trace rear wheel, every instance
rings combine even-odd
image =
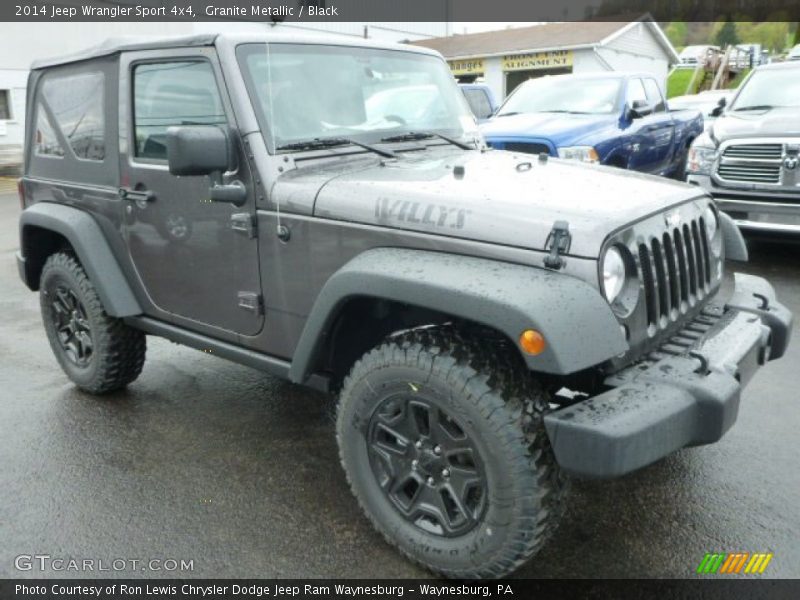
[[[40,302],[44,326],[52,349],[62,369],[77,386],[90,393],[99,394],[110,392],[124,387],[138,377],[144,365],[146,346],[145,336],[142,332],[129,327],[121,320],[110,316],[105,312],[97,292],[76,258],[68,253],[60,252],[50,256],[43,267],[40,286]]]
[[[496,577],[506,575],[530,558],[550,536],[562,511],[565,482],[558,469],[541,422],[547,395],[532,381],[515,351],[465,338],[450,329],[420,329],[390,339],[361,358],[346,379],[341,392],[337,428],[341,460],[355,497],[379,532],[409,558],[438,573],[451,577]]]

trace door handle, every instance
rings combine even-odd
[[[137,190],[129,188],[119,188],[118,193],[121,199],[133,201],[138,205],[141,206],[154,201],[156,197],[154,192],[147,190]]]

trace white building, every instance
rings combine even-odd
[[[323,22],[295,23],[197,22],[160,22],[148,23],[126,22],[87,22],[63,23],[43,22],[0,23],[0,168],[20,165],[24,138],[26,87],[30,63],[38,59],[73,53],[98,44],[110,37],[129,35],[166,36],[221,32],[249,32],[273,29],[288,31],[314,31],[389,41],[411,41],[448,35],[450,31],[448,23],[424,23],[402,22],[378,23]]]
[[[678,61],[677,53],[656,22],[648,17],[632,22],[610,22],[592,21],[542,24],[528,27],[423,40],[413,43],[437,50],[447,59],[454,75],[462,82],[482,81],[489,85],[497,99],[502,99],[526,79],[550,74],[595,72],[600,71],[635,71],[651,73],[664,86],[670,65]]]

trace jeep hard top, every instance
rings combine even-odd
[[[342,465],[356,497],[374,526],[408,557],[447,577],[502,576],[533,555],[552,533],[563,508],[568,475],[611,478],[643,467],[685,446],[715,442],[734,424],[742,388],[758,368],[786,351],[791,318],[765,279],[737,274],[733,295],[719,297],[725,259],[746,260],[746,248],[734,223],[697,187],[605,167],[488,149],[442,56],[423,48],[355,40],[271,35],[114,41],[77,56],[36,63],[30,73],[18,264],[24,284],[40,293],[44,327],[56,358],[69,378],[88,393],[110,393],[132,383],[144,368],[146,335],[160,336],[328,392],[338,398],[337,434]]]

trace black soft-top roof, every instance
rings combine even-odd
[[[71,63],[114,54],[124,51],[128,51],[183,47],[212,46],[219,34],[201,34],[203,35],[161,37],[129,36],[110,38],[98,45],[73,54],[34,61],[31,68],[37,69]]]

